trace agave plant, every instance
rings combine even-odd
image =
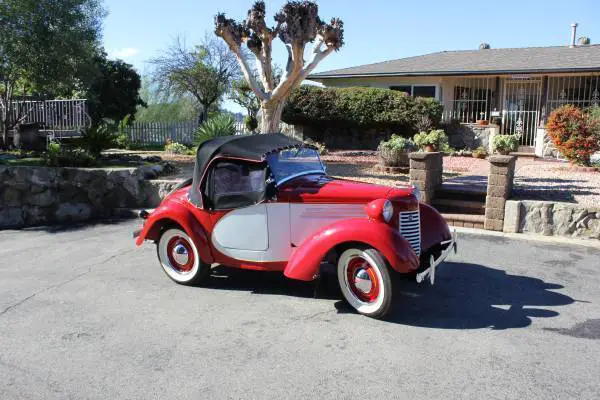
[[[197,131],[195,135],[195,144],[198,145],[206,141],[217,137],[233,135],[236,133],[235,126],[235,120],[231,115],[225,114],[220,114],[206,121]]]

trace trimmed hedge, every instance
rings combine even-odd
[[[304,85],[293,90],[283,111],[282,120],[289,124],[316,126],[336,125],[343,127],[384,128],[390,129],[408,130],[407,135],[417,130],[416,125],[426,117],[431,121],[434,126],[438,125],[441,118],[443,107],[437,100],[429,98],[411,97],[402,92],[380,88],[351,87],[345,88],[324,88]]]

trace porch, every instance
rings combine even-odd
[[[478,136],[477,130],[484,130],[482,145],[487,146],[490,139],[487,135],[496,133],[505,134],[517,134],[521,136],[522,151],[534,152],[538,156],[544,156],[546,144],[545,124],[548,115],[555,109],[566,104],[571,104],[582,108],[600,105],[600,73],[580,74],[531,74],[484,76],[441,77],[438,98],[444,105],[443,121],[448,122],[454,121],[461,124],[464,130],[469,130]]]

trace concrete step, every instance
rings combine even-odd
[[[480,229],[484,229],[484,225],[485,217],[481,215],[461,214],[453,213],[443,213],[442,215],[446,221],[450,226],[459,227],[475,228]]]
[[[481,201],[477,201],[463,200],[452,199],[434,198],[432,204],[437,210],[443,213],[447,213],[485,215],[485,203]]]
[[[510,155],[522,158],[537,158],[536,154],[535,153],[525,152],[511,152]]]
[[[485,202],[487,191],[487,187],[481,187],[465,186],[457,184],[443,184],[441,189],[438,189],[435,193],[435,199],[448,199],[461,200],[472,201]]]
[[[535,153],[535,147],[531,146],[527,146],[519,145],[517,151],[519,153]]]

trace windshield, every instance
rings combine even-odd
[[[325,174],[325,170],[318,153],[315,149],[309,148],[291,148],[267,155],[267,161],[273,174],[276,184],[278,185],[288,180],[298,176],[314,173]]]

